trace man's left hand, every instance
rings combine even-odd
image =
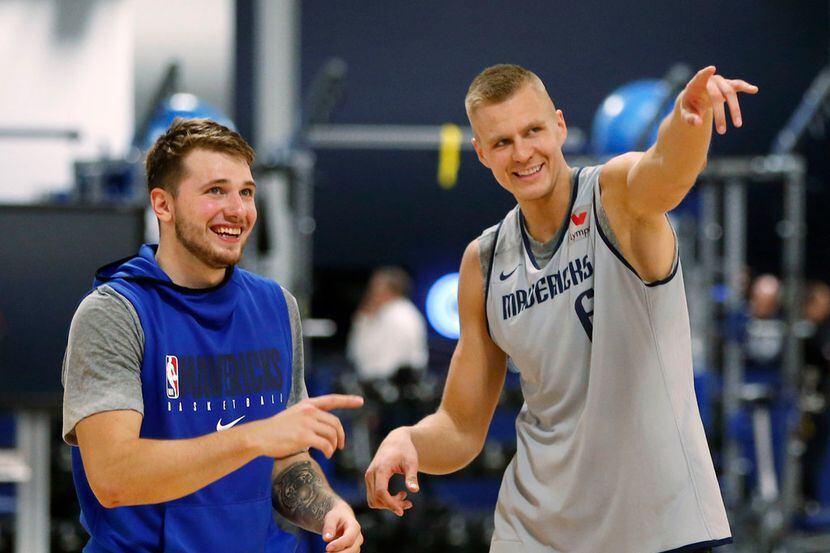
[[[345,501],[339,500],[326,515],[324,519],[322,534],[323,540],[327,543],[326,552],[358,553],[364,540],[362,535],[360,526],[351,508]]]

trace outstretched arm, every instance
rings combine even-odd
[[[272,499],[274,507],[283,517],[302,528],[322,535],[327,544],[326,551],[333,552],[358,552],[363,541],[360,527],[350,506],[331,489],[319,465],[306,453],[300,453],[287,458],[276,460],[273,472]]]
[[[458,302],[461,327],[461,335],[452,358],[441,404],[437,412],[425,418],[414,426],[397,428],[383,441],[366,473],[367,499],[370,507],[388,509],[400,515],[413,504],[406,499],[407,492],[402,491],[392,497],[388,490],[389,480],[394,473],[405,475],[407,489],[411,492],[418,492],[417,474],[419,470],[431,474],[444,474],[464,468],[481,451],[504,381],[506,370],[506,355],[492,340],[487,329],[484,298],[484,286],[479,263],[478,241],[473,241],[466,250],[461,265]]]
[[[711,138],[713,123],[719,135],[727,131],[727,105],[733,126],[740,128],[743,124],[738,97],[739,93],[756,94],[758,88],[740,79],[728,79],[716,74],[715,66],[708,66],[695,74],[677,98],[673,111],[661,122],[656,143],[644,153],[632,152],[613,158],[603,168],[600,180],[602,184],[602,201],[615,234],[619,240],[625,256],[643,278],[654,281],[668,274],[674,255],[674,238],[664,214],[676,207],[690,190],[705,165]]]
[[[355,396],[328,395],[304,400],[272,417],[237,426],[222,432],[216,432],[189,439],[158,440],[139,437],[143,417],[135,411],[113,411],[98,413],[85,418],[75,426],[85,470],[91,487],[99,502],[106,507],[159,503],[179,498],[194,492],[226,475],[259,456],[284,457],[311,447],[321,450],[329,457],[344,444],[344,433],[338,418],[328,411],[335,409],[360,407],[363,399]]]
[[[728,105],[734,127],[741,127],[743,123],[737,93],[755,94],[758,88],[740,79],[728,79],[716,74],[715,66],[708,66],[696,74],[677,98],[673,112],[661,123],[657,141],[628,172],[628,185],[631,190],[630,207],[635,213],[652,214],[663,214],[676,207],[694,184],[705,164],[711,138],[713,121],[719,135],[727,132],[727,118],[724,105]]]

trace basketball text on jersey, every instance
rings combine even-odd
[[[593,267],[590,258],[586,254],[581,259],[577,258],[569,261],[567,266],[560,270],[551,274],[542,276],[527,289],[520,289],[502,296],[502,316],[504,321],[513,317],[525,310],[554,298],[571,287],[578,285],[593,275]]]

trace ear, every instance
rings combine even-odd
[[[471,142],[475,150],[479,160],[483,165],[489,169],[490,167],[483,153],[481,146],[474,136],[471,140]]]
[[[171,195],[165,190],[161,188],[155,188],[150,191],[150,201],[152,209],[159,221],[160,222],[167,222],[171,221],[174,215],[174,208]]]
[[[568,131],[567,127],[562,110],[558,109],[556,111],[556,125],[559,130],[560,140],[561,140],[560,147],[564,145],[567,137]]]

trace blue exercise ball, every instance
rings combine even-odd
[[[188,119],[199,118],[207,118],[232,129],[236,130],[234,125],[230,118],[223,113],[220,109],[190,93],[176,93],[165,99],[159,106],[151,119],[146,133],[141,144],[144,150],[148,150],[161,135],[168,129],[175,119],[180,117]]]
[[[674,101],[665,102],[671,89],[662,79],[645,79],[631,82],[616,89],[601,104],[594,117],[591,136],[591,152],[596,155],[613,155],[636,150],[641,147],[637,142],[665,103],[665,108],[649,133],[649,138],[644,148],[651,146],[656,140],[660,120],[673,109]]]

